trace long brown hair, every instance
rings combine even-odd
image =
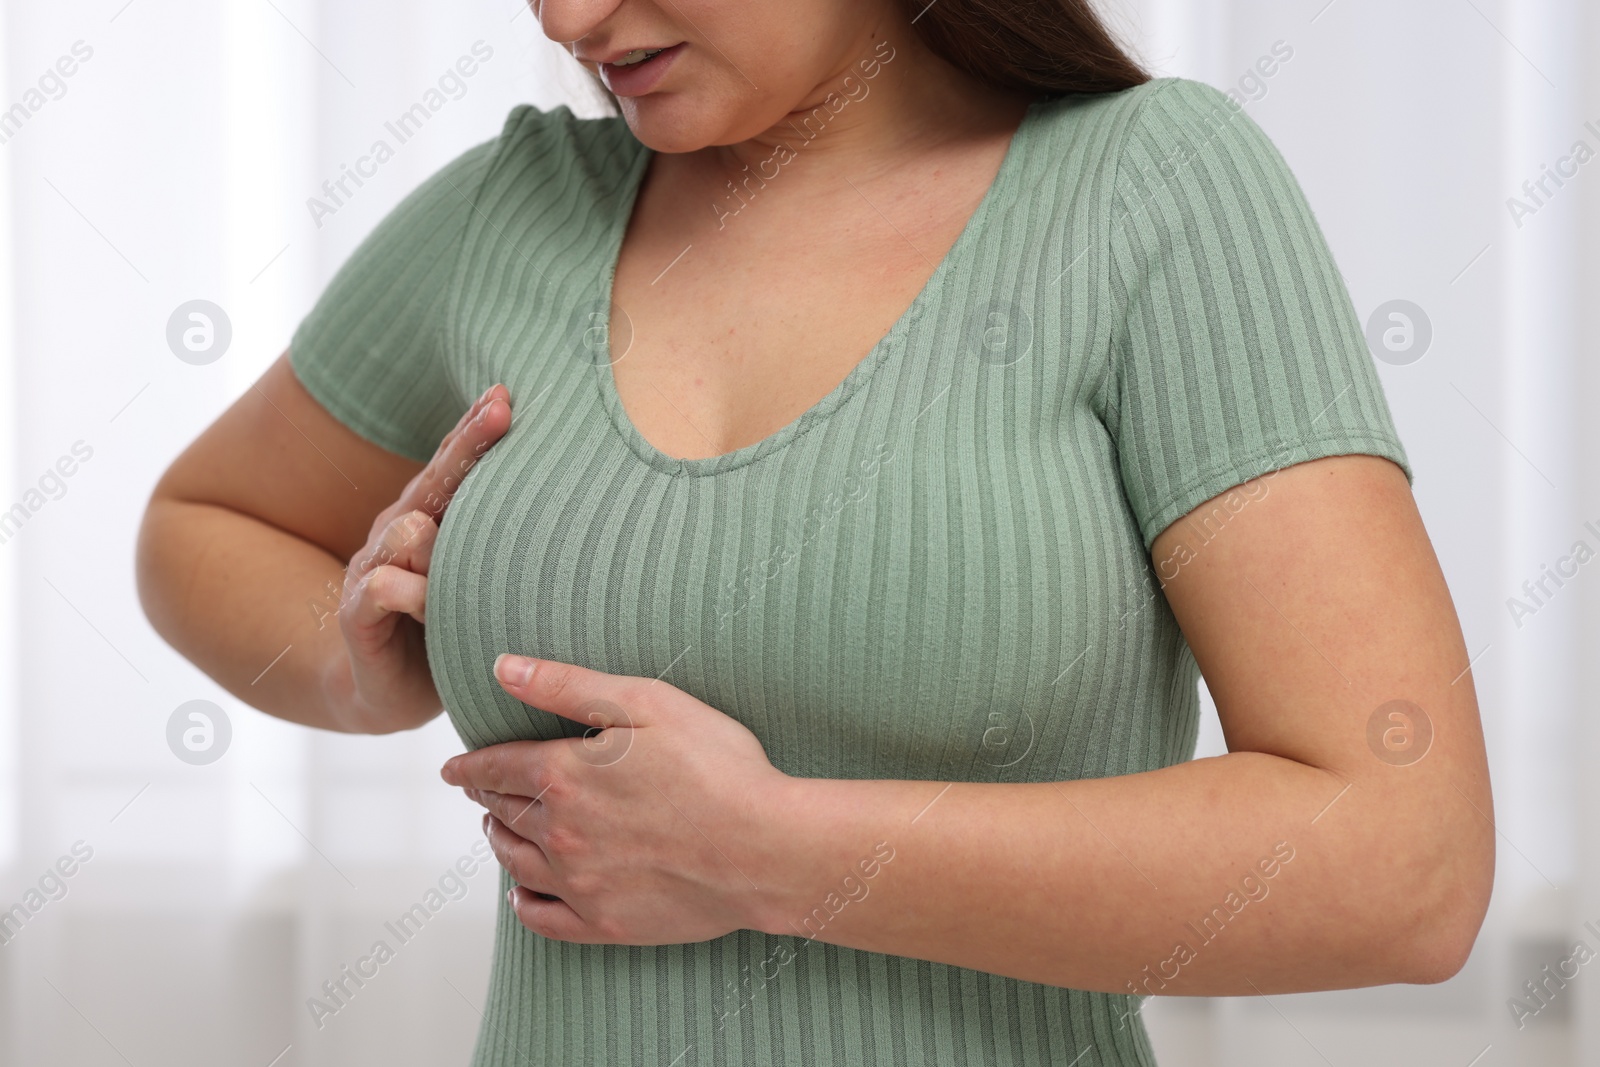
[[[912,23],[930,49],[951,64],[992,85],[1048,96],[1119,91],[1150,81],[1150,74],[1120,46],[1089,0],[931,0],[907,0],[920,13]]]
[[[1048,97],[1072,93],[1114,92],[1148,82],[1152,76],[1120,45],[1089,0],[902,0],[923,43],[934,53],[961,70],[995,86]],[[616,112],[621,113],[617,99],[595,75],[594,81]]]

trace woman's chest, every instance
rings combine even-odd
[[[1030,367],[983,362],[957,368],[932,357],[936,345],[916,349],[934,360],[887,359],[837,406],[773,449],[721,470],[671,473],[640,459],[602,403],[591,364],[560,369],[542,389],[513,388],[514,428],[468,476],[447,511],[429,577],[427,633],[430,663],[446,706],[468,745],[572,734],[576,726],[511,700],[491,679],[494,656],[510,650],[675,684],[751,727],[786,773],[838,777],[977,778],[1040,756],[1035,747],[1101,704],[1083,694],[1118,689],[1116,647],[1145,641],[1171,624],[1126,507],[1105,429],[1081,402],[1064,409]]]
[[[717,206],[714,184],[666,172],[643,188],[616,255],[608,319],[610,373],[622,408],[641,436],[660,452],[673,457],[700,458],[733,452],[768,437],[815,405],[865,359],[906,313],[957,239],[982,193],[969,159],[954,177],[947,175],[939,196],[907,183],[863,183],[894,217],[860,196],[807,201],[791,175],[760,190],[737,211],[695,211],[685,206]],[[657,156],[648,177],[657,178]]]
[[[613,673],[664,679],[746,724],[784,772],[828,777],[973,778],[1023,773],[1036,762],[1057,778],[1132,750],[1138,768],[1182,738],[1163,725],[1172,672],[1182,668],[1181,636],[1158,590],[1120,481],[1117,455],[1096,407],[1107,377],[1108,324],[1093,293],[1094,257],[1078,255],[1072,227],[1037,227],[1010,244],[993,228],[977,228],[865,355],[849,351],[792,401],[809,404],[780,427],[745,427],[748,444],[730,451],[714,432],[696,449],[657,449],[619,398],[649,330],[635,322],[624,339],[607,273],[618,241],[615,202],[600,209],[498,219],[467,243],[457,272],[464,282],[450,318],[448,361],[463,397],[502,381],[512,392],[513,428],[466,478],[446,512],[429,577],[427,630],[429,662],[445,705],[467,745],[570,734],[577,726],[509,699],[490,674],[497,654],[513,650]],[[756,378],[732,399],[755,409],[776,378]],[[636,392],[649,393],[667,380],[643,376]]]

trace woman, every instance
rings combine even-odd
[[[1139,1009],[1147,995],[1251,995],[1447,979],[1470,953],[1493,881],[1491,801],[1472,679],[1451,601],[1409,490],[1410,473],[1344,285],[1299,188],[1260,129],[1217,91],[1187,80],[1148,81],[1080,0],[544,1],[534,13],[616,95],[622,115],[594,120],[528,106],[414,192],[352,255],[266,376],[177,460],[154,494],[140,541],[140,587],[152,621],[173,644],[252,706],[312,726],[370,733],[413,728],[445,708],[468,748],[442,774],[480,803],[507,892],[475,1064],[1152,1064]],[[1200,674],[1216,700],[1230,753],[1194,761]]]

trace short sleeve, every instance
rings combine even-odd
[[[1114,329],[1103,417],[1116,445],[1121,479],[1147,548],[1165,528],[1200,504],[1251,478],[1300,462],[1332,455],[1365,453],[1389,458],[1413,479],[1349,293],[1309,205],[1283,158],[1258,125],[1226,95],[1199,82],[1172,79],[1152,84],[1125,134],[1113,195],[1110,275]]]
[[[425,463],[471,401],[460,396],[443,358],[439,327],[457,252],[474,208],[474,202],[502,139],[497,138],[467,150],[424,181],[383,218],[342,265],[292,335],[288,359],[300,382],[332,415],[361,436],[391,452]]]

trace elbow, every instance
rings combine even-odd
[[[1483,821],[1439,844],[1434,860],[1410,894],[1413,906],[1401,910],[1407,917],[1407,928],[1391,939],[1390,944],[1404,947],[1401,960],[1396,961],[1396,981],[1411,984],[1439,984],[1456,976],[1466,965],[1480,932],[1491,898],[1494,875],[1494,830]]]
[[[169,538],[165,537],[169,526],[169,505],[163,498],[153,495],[146,505],[136,536],[134,552],[134,573],[136,597],[147,620],[160,636],[169,641],[173,577],[176,569]]]
[[[1435,928],[1416,932],[1407,958],[1403,965],[1403,976],[1398,980],[1411,984],[1439,984],[1456,976],[1464,967],[1473,949],[1482,920],[1482,914],[1474,916],[1452,917]]]
[[[133,557],[135,593],[141,609],[151,628],[174,649],[192,659],[192,642],[197,630],[190,603],[197,592],[197,578],[217,539],[196,523],[194,504],[156,492],[147,503],[136,534]]]
[[[140,606],[147,620],[159,630],[157,612],[153,610],[160,585],[161,571],[155,527],[160,519],[155,513],[159,505],[154,497],[146,505],[136,533],[133,557],[135,593]]]

